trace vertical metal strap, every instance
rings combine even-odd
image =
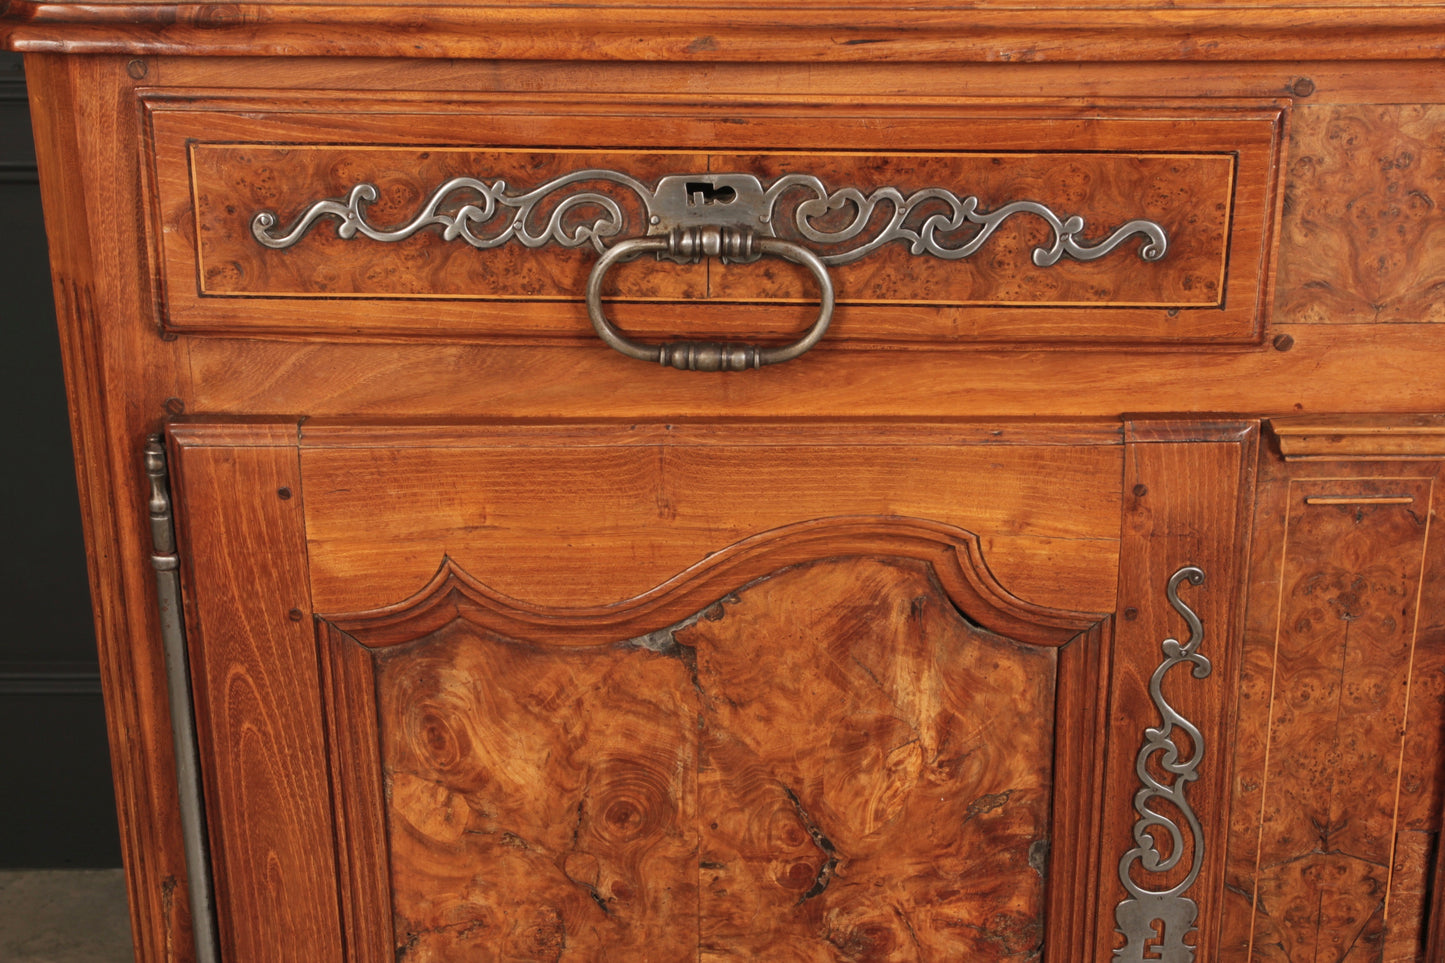
[[[199,758],[181,603],[179,567],[164,445],[160,436],[150,436],[143,455],[150,488],[149,508],[153,545],[152,562],[156,572],[159,613],[168,686],[182,830],[197,963],[219,963],[219,945],[214,906],[208,842],[202,798]]]

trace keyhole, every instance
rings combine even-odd
[[[728,204],[736,199],[737,193],[735,189],[727,185],[719,186],[706,182],[688,182],[685,186],[690,206],[697,207],[718,204]]]
[[[1155,934],[1146,940],[1142,949],[1141,959],[1148,960],[1163,960],[1162,952],[1164,939],[1165,924],[1163,920],[1157,919],[1150,922]]]

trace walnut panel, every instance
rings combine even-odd
[[[601,958],[614,951],[640,959],[739,959],[788,952],[799,959],[990,959],[1038,954],[1052,907],[1068,907],[1081,891],[1067,882],[1088,839],[1053,815],[1081,811],[1053,794],[1056,767],[1065,786],[1084,786],[1093,741],[1069,739],[1071,752],[1055,758],[1055,677],[1069,664],[1067,690],[1091,676],[1086,660],[1059,661],[1066,649],[1021,645],[961,619],[925,563],[906,559],[834,557],[786,568],[752,583],[668,631],[604,644],[532,643],[499,635],[458,614],[412,641],[373,648],[380,770],[386,783],[389,856],[371,859],[390,866],[397,955],[409,960]],[[377,646],[362,615],[326,636],[334,660],[353,662],[358,640]],[[1061,855],[1062,885],[1049,897],[1044,882],[1052,845]],[[1085,713],[1092,702],[1076,691],[1056,705]],[[1078,934],[1053,929],[1061,945],[1073,945]]]
[[[1413,960],[1421,950],[1429,841],[1424,834],[1438,830],[1438,776],[1431,756],[1439,742],[1439,709],[1434,700],[1415,701],[1412,682],[1418,655],[1426,668],[1439,659],[1416,644],[1433,478],[1399,475],[1399,468],[1337,470],[1272,480],[1261,503],[1262,517],[1280,525],[1284,538],[1263,545],[1251,618],[1241,723],[1247,749],[1239,758],[1235,828],[1229,870],[1231,891],[1246,898],[1227,913],[1225,960]],[[1434,684],[1425,676],[1422,695]]]
[[[1443,923],[1441,878],[1438,874],[1445,793],[1445,656],[1445,579],[1437,574],[1445,571],[1445,539],[1437,526],[1427,540],[1411,670],[1397,809],[1397,830],[1384,959],[1388,963],[1428,957],[1428,928]],[[1430,466],[1434,473],[1432,519],[1439,516],[1442,487],[1439,483],[1439,462]]]
[[[596,251],[517,245],[479,251],[432,228],[402,242],[342,241],[325,218],[293,248],[266,250],[250,235],[253,215],[269,209],[288,227],[314,201],[344,197],[359,183],[377,183],[381,197],[367,209],[367,222],[386,229],[409,221],[435,189],[456,175],[506,181],[513,192],[535,188],[562,172],[587,167],[615,168],[649,182],[662,173],[741,171],[770,180],[787,170],[815,174],[832,190],[895,187],[907,194],[935,187],[978,198],[984,212],[1020,199],[1043,203],[1061,217],[1083,216],[1082,243],[1097,244],[1129,219],[1153,219],[1169,232],[1171,252],[1157,264],[1140,261],[1138,238],[1096,261],[1034,266],[1030,251],[1053,243],[1053,233],[1036,215],[1016,214],[975,254],[959,262],[911,256],[901,241],[833,272],[840,300],[833,341],[942,342],[969,340],[1252,342],[1261,332],[1260,298],[1267,285],[1279,112],[1271,109],[1081,109],[1074,105],[881,103],[867,108],[780,102],[735,106],[724,119],[715,107],[652,98],[643,102],[438,103],[397,92],[398,104],[359,100],[307,104],[169,98],[148,103],[156,153],[156,242],[165,280],[164,322],[177,331],[263,330],[524,339],[578,339],[591,333],[580,299]],[[815,283],[800,269],[779,259],[751,265],[635,266],[610,274],[616,322],[640,335],[780,337],[811,322]],[[632,212],[622,236],[640,236],[646,227],[635,198],[623,197]],[[789,238],[790,202],[787,195],[772,222]],[[911,216],[910,226],[946,209],[941,204]],[[947,235],[955,245],[978,230],[968,226]],[[892,211],[886,203],[874,219],[878,228]]]
[[[1445,305],[1439,293],[1445,278],[1445,108],[1438,104],[1300,107],[1291,120],[1287,199],[1282,225],[1277,318],[1287,323],[1416,323],[1445,321]]]
[[[552,246],[537,252],[516,243],[481,252],[460,240],[446,241],[440,231],[425,231],[403,242],[344,241],[336,232],[336,221],[322,220],[298,246],[275,252],[254,241],[251,218],[264,209],[277,212],[286,227],[314,200],[346,196],[358,183],[376,184],[380,197],[366,208],[367,223],[390,230],[413,219],[436,188],[459,175],[504,181],[517,191],[529,190],[577,169],[621,169],[646,182],[677,171],[707,171],[708,157],[691,153],[581,153],[570,151],[501,152],[459,149],[247,144],[223,145],[192,142],[189,146],[190,179],[195,201],[193,235],[197,249],[195,286],[200,297],[359,297],[420,299],[579,300],[597,251]],[[708,296],[705,264],[614,273],[611,293],[635,299],[699,300]],[[579,189],[613,197],[633,224],[645,223],[645,210],[637,196],[604,181],[579,185]],[[581,207],[564,223],[571,234],[603,213],[595,204]],[[498,234],[512,212],[472,226],[478,235]],[[476,193],[458,192],[457,202],[479,202]]]

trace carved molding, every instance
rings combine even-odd
[[[1366,415],[1302,416],[1270,419],[1269,426],[1286,461],[1392,461],[1445,459],[1445,414],[1419,414],[1415,415]]]
[[[1012,595],[996,581],[983,560],[977,536],[954,526],[912,518],[868,516],[850,516],[814,520],[758,534],[708,556],[683,572],[634,598],[610,605],[571,608],[531,605],[500,593],[477,581],[446,557],[428,585],[406,600],[372,611],[324,616],[327,622],[375,647],[406,642],[461,617],[486,629],[519,638],[545,638],[572,645],[596,644],[645,635],[681,621],[749,582],[790,566],[829,557],[868,556],[911,558],[928,562],[951,601],[967,618],[984,629],[1035,645],[1061,646],[1097,623],[1103,615],[1053,609],[1028,603]]]

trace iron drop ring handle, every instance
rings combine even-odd
[[[793,242],[742,231],[703,227],[672,231],[668,234],[623,240],[608,248],[595,264],[587,281],[586,302],[589,317],[599,337],[609,346],[628,357],[693,371],[739,371],[793,360],[810,349],[823,337],[830,323],[835,303],[834,289],[825,264],[816,254]],[[801,338],[787,345],[775,346],[702,341],[677,341],[660,344],[643,344],[625,337],[606,317],[601,302],[601,287],[607,271],[617,262],[629,260],[650,251],[682,263],[694,263],[705,256],[744,261],[770,254],[809,268],[820,285],[820,309],[816,320]]]

